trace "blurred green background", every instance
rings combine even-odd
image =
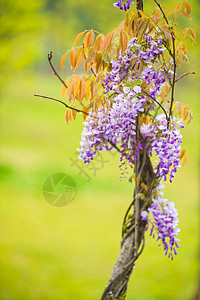
[[[90,1],[82,0],[16,0],[0,0],[0,121],[1,139],[0,172],[1,185],[0,194],[1,199],[0,282],[0,299],[5,300],[31,299],[60,300],[71,299],[94,300],[100,299],[103,290],[108,280],[120,249],[120,233],[123,216],[132,198],[133,186],[126,180],[119,182],[120,171],[118,167],[118,155],[112,156],[108,153],[103,153],[104,165],[97,161],[96,166],[99,170],[85,169],[91,180],[81,173],[76,165],[72,166],[71,159],[75,159],[75,151],[78,147],[82,128],[82,117],[68,126],[64,121],[65,109],[61,105],[34,97],[34,93],[40,93],[49,96],[61,98],[60,84],[50,69],[47,60],[47,54],[52,51],[55,65],[64,79],[71,73],[67,65],[62,73],[59,64],[61,56],[70,48],[75,37],[81,31],[92,28],[107,33],[123,19],[124,13],[113,7],[113,0]],[[180,215],[181,247],[178,255],[173,262],[167,259],[155,241],[147,236],[145,250],[136,264],[129,286],[127,299],[147,300],[181,300],[192,299],[198,285],[199,221],[199,153],[200,147],[199,123],[200,107],[199,60],[200,46],[197,44],[190,48],[190,65],[185,64],[181,72],[196,71],[196,76],[186,78],[177,84],[176,101],[188,103],[194,112],[194,120],[184,131],[184,144],[189,155],[189,161],[178,173],[173,183],[166,186],[165,196],[175,202]],[[42,196],[42,186],[47,177],[58,172],[63,172],[72,176],[77,183],[77,196],[70,205],[60,208],[49,205]],[[200,1],[191,1],[193,9],[193,26],[200,33],[199,10]],[[144,4],[148,12],[154,7],[153,1],[145,0]],[[161,0],[161,4],[172,8],[176,1]],[[191,21],[181,18],[182,26],[189,26]]]

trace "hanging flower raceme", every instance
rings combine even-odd
[[[173,259],[173,255],[177,255],[177,250],[176,250],[179,246],[178,242],[181,240],[176,237],[180,231],[178,227],[179,220],[178,217],[178,213],[176,208],[174,202],[168,202],[168,200],[162,198],[160,190],[162,187],[162,185],[158,185],[157,190],[157,196],[153,199],[151,207],[141,213],[142,220],[148,220],[147,229],[150,228],[150,236],[156,237],[154,236],[157,235],[157,241],[159,241],[163,244],[165,253],[169,258]]]
[[[118,0],[117,2],[113,4],[115,7],[118,7],[122,10],[126,10],[125,11],[129,10],[130,6],[130,5],[134,4],[134,1],[128,0]]]
[[[147,84],[154,83],[154,88],[151,89],[150,96],[156,96],[160,88],[165,81],[165,76],[163,75],[167,72],[163,69],[157,70],[153,69],[153,62],[162,54],[165,49],[162,45],[163,37],[159,36],[155,39],[151,36],[146,36],[146,40],[142,45],[137,43],[137,38],[133,38],[128,44],[127,49],[124,55],[120,54],[116,60],[111,61],[112,66],[112,70],[106,73],[105,80],[104,78],[105,93],[111,91],[116,93],[120,93],[120,88],[124,86],[127,82],[131,83],[135,86],[135,80],[141,80],[142,83],[143,79]],[[140,67],[141,61],[145,62],[147,66],[140,76]],[[134,68],[135,65],[138,68]],[[156,91],[153,93],[154,89]]]
[[[92,111],[88,115],[86,122],[84,122],[84,128],[82,135],[81,148],[77,150],[80,152],[79,159],[82,159],[86,163],[90,162],[95,154],[103,149],[103,145],[107,151],[113,149],[112,144],[119,144],[120,148],[121,155],[120,162],[124,159],[128,160],[129,163],[133,163],[136,159],[137,153],[141,147],[141,142],[136,147],[135,140],[135,135],[136,137],[135,128],[136,128],[135,121],[137,115],[144,110],[143,105],[146,100],[145,96],[139,99],[134,91],[131,91],[130,88],[124,88],[124,92],[116,96],[113,100],[113,105],[107,113],[105,110],[99,110],[96,114]]]
[[[156,29],[155,33],[151,35],[146,34],[144,40],[138,44],[137,38],[132,38],[129,42],[124,55],[120,52],[118,56],[111,61],[111,71],[106,73],[104,81],[104,88],[105,94],[111,95],[109,102],[110,106],[108,110],[101,108],[96,112],[90,111],[85,123],[82,135],[81,148],[77,150],[80,152],[79,158],[83,160],[85,163],[89,163],[98,152],[103,150],[104,148],[109,151],[116,145],[121,155],[119,168],[123,171],[123,167],[128,168],[124,165],[127,163],[132,167],[143,149],[144,144],[149,157],[155,155],[158,160],[155,165],[154,170],[156,177],[159,181],[163,180],[165,181],[169,175],[171,183],[180,164],[181,134],[179,129],[183,127],[180,122],[171,117],[169,123],[169,117],[164,109],[165,114],[161,114],[155,113],[157,98],[161,93],[161,89],[173,74],[168,67],[158,67],[159,63],[159,58],[163,53],[165,49],[163,45],[164,38],[160,36],[160,32]],[[172,259],[178,247],[178,243],[177,235],[179,230],[177,227],[178,223],[177,212],[172,202],[169,202],[161,197],[160,185],[158,185],[152,204],[147,210],[142,212],[142,220],[148,219],[148,226],[151,226],[151,236],[153,232],[157,232],[158,238],[163,244],[166,252]],[[136,129],[139,118],[143,114],[149,114],[151,117],[149,122],[142,122],[140,125],[140,136],[141,140],[136,139]],[[118,1],[118,5],[122,5],[122,1]]]
[[[141,132],[143,136],[147,141],[146,146],[148,155],[152,155],[155,151],[156,156],[159,160],[154,168],[156,172],[158,178],[162,179],[167,180],[167,175],[170,174],[170,182],[172,182],[176,172],[181,167],[179,163],[180,161],[180,151],[182,142],[181,138],[182,138],[179,127],[183,129],[183,125],[179,122],[181,121],[176,122],[174,117],[171,121],[171,128],[168,128],[168,126],[165,114],[160,114],[162,115],[157,116],[152,124],[147,125],[143,124],[141,127]]]

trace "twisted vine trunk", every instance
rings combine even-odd
[[[151,162],[148,156],[144,154],[145,155],[140,155],[140,159],[139,163],[138,174],[140,174],[140,182],[135,187],[134,198],[132,204],[134,208],[131,220],[128,224],[127,229],[122,238],[121,247],[120,253],[111,275],[110,279],[104,292],[102,296],[101,300],[114,300],[125,299],[126,292],[129,279],[135,264],[135,262],[140,255],[144,247],[144,234],[146,226],[146,221],[141,220],[140,212],[146,207],[147,207],[151,199],[152,184],[153,184],[155,177],[151,163]],[[145,186],[150,188],[146,193],[145,199],[142,197],[140,198],[144,191],[141,183],[145,184]]]
[[[106,287],[102,296],[101,300],[118,300],[126,298],[127,285],[135,264],[135,262],[142,252],[144,247],[144,236],[146,225],[146,221],[141,221],[141,211],[148,207],[150,203],[152,197],[152,193],[155,177],[155,173],[154,173],[150,159],[146,153],[146,150],[143,150],[139,157],[134,170],[136,180],[135,181],[135,188],[133,200],[125,216],[124,223],[126,229],[122,237],[120,253],[111,275],[110,279]],[[142,138],[139,130],[138,119],[137,121],[136,138],[141,141],[143,145],[143,149],[145,149],[145,142]],[[143,0],[137,0],[137,10],[143,10]],[[133,211],[131,215],[131,218],[127,220],[127,217],[132,207],[133,207]]]

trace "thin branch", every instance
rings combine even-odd
[[[155,0],[154,1],[157,5],[162,13],[165,20],[168,25],[169,25],[168,19],[167,18],[160,4]]]
[[[189,72],[182,74],[180,77],[175,80],[175,83],[182,79],[184,77],[190,74],[195,74],[195,72]]]
[[[143,90],[142,91],[143,93],[150,98],[159,105],[165,114],[166,115],[166,119],[169,120],[168,114],[167,113],[164,107],[153,97]]]
[[[174,67],[173,73],[174,72],[173,76],[172,87],[171,102],[169,111],[168,126],[169,127],[171,115],[172,115],[172,110],[174,99],[175,86],[176,80],[176,66],[177,68],[176,62],[176,58],[175,54],[176,54],[175,42],[175,38],[173,32],[171,32],[172,41],[173,51],[172,55]],[[157,1],[158,0],[154,0],[154,1],[157,5],[162,13],[165,20],[168,25],[169,25],[169,22],[161,6]]]
[[[35,94],[34,96],[43,98],[55,101],[60,103],[64,105],[66,106],[64,107],[66,107],[77,112],[80,112],[85,114],[88,115],[88,113],[82,110],[78,109],[75,108],[68,105],[64,102],[60,100],[55,98],[42,95]]]
[[[108,141],[117,151],[121,153],[120,150],[116,145],[116,143],[115,145],[112,141],[108,140]]]
[[[130,210],[133,205],[135,200],[133,200],[129,206],[125,214],[123,222],[123,227],[125,225],[126,225],[127,221],[126,223],[126,219]],[[122,226],[122,238],[123,236],[123,228]]]
[[[171,102],[169,111],[169,115],[168,126],[169,127],[171,115],[172,115],[172,109],[174,101],[175,86],[176,78],[176,66],[177,68],[176,62],[176,58],[175,54],[176,52],[175,43],[175,39],[173,33],[171,33],[172,38],[173,50],[173,60],[174,68],[173,73],[174,71],[173,75],[172,88],[171,98]]]
[[[52,50],[48,55],[48,60],[51,67],[54,73],[54,75],[58,76],[57,77],[62,83],[67,89],[68,87],[64,81],[59,75],[55,69],[52,63],[52,58],[53,54],[52,56]]]

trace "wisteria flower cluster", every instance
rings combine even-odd
[[[129,10],[131,4],[134,4],[134,1],[128,0],[124,1],[126,0],[118,0],[117,2],[113,4],[115,7],[119,7],[121,10],[125,10],[125,11]]]
[[[113,149],[113,145],[117,145],[120,150],[120,168],[125,167],[127,161],[132,168],[139,155],[140,151],[146,151],[150,157],[155,154],[158,160],[156,163],[154,170],[158,181],[166,180],[169,173],[170,181],[171,182],[178,168],[180,168],[179,159],[182,140],[182,136],[179,129],[183,127],[181,123],[172,118],[169,125],[167,114],[157,114],[148,124],[142,123],[140,130],[141,136],[145,143],[145,150],[141,140],[136,140],[136,120],[138,116],[145,112],[149,114],[155,110],[156,98],[161,93],[161,89],[169,77],[173,75],[173,71],[163,67],[156,68],[155,65],[158,61],[159,56],[163,54],[165,48],[163,45],[163,38],[158,31],[151,35],[146,34],[143,42],[138,43],[137,38],[132,38],[129,42],[124,55],[120,52],[119,56],[111,61],[112,68],[105,76],[104,82],[105,94],[112,95],[111,99],[112,103],[108,111],[104,108],[100,108],[96,113],[91,109],[83,128],[81,146],[79,150],[79,159],[82,159],[85,163],[89,163],[98,152],[104,149],[109,150]],[[152,226],[150,235],[156,227],[158,233],[158,237],[164,245],[167,254],[169,250],[169,257],[173,258],[172,252],[176,254],[176,248],[178,247],[176,235],[178,234],[178,220],[176,217],[177,212],[172,203],[162,198],[160,193],[159,196],[154,197],[151,207],[147,211],[143,211],[141,215],[143,219],[149,218],[148,224]],[[143,63],[143,68],[140,70],[141,63]],[[158,184],[157,192],[161,189]],[[148,85],[148,94],[145,89]]]
[[[96,115],[93,111],[90,112],[86,122],[84,123],[85,125],[82,135],[81,148],[77,150],[80,152],[79,159],[81,159],[85,162],[90,162],[95,154],[103,149],[103,144],[106,150],[110,150],[113,149],[112,144],[116,144],[120,142],[121,162],[124,159],[129,161],[130,163],[134,163],[138,154],[138,152],[142,147],[140,142],[135,148],[135,137],[136,135],[135,130],[136,126],[135,123],[135,119],[138,114],[143,111],[143,104],[145,100],[145,97],[138,99],[137,93],[133,92],[128,93],[130,90],[130,88],[124,88],[124,93],[120,94],[115,97],[113,105],[111,109],[107,112],[104,110],[99,110]]]
[[[153,150],[159,160],[155,168],[156,173],[157,171],[157,177],[162,179],[167,180],[167,176],[170,172],[170,183],[173,179],[177,170],[181,167],[179,163],[180,161],[180,151],[182,142],[181,138],[182,138],[179,127],[181,128],[185,127],[178,121],[176,122],[174,117],[171,122],[171,127],[169,130],[165,114],[161,114],[156,117],[154,123],[148,125],[142,124],[141,128],[141,132],[144,138],[146,138],[147,142],[146,146],[148,155],[152,156]]]
[[[104,110],[99,110],[96,116],[92,110],[84,124],[85,128],[82,134],[81,149],[77,149],[80,153],[79,158],[89,163],[95,154],[103,149],[102,144],[105,144],[107,150],[113,149],[108,144],[108,140],[114,143],[121,142],[121,161],[125,158],[131,163],[136,160],[137,152],[142,147],[141,143],[135,144],[135,121],[137,116],[144,111],[144,103],[147,102],[147,97],[142,92],[140,85],[136,85],[143,81],[151,83],[152,85],[150,92],[152,96],[158,95],[161,87],[165,81],[164,75],[159,70],[154,70],[152,66],[147,66],[138,78],[138,71],[135,72],[131,66],[131,61],[137,58],[134,64],[139,64],[139,59],[145,56],[146,62],[149,62],[164,51],[161,38],[157,38],[157,50],[155,50],[155,42],[150,38],[146,38],[147,44],[143,51],[135,38],[129,42],[127,50],[123,56],[121,53],[117,59],[112,61],[112,70],[107,73],[104,81],[105,87],[105,93],[107,93],[111,90],[116,93],[116,96],[112,99],[113,105],[107,114]],[[147,58],[146,53],[149,53]]]
[[[149,35],[150,36],[146,36],[145,41],[142,45],[137,43],[137,38],[133,38],[128,44],[127,49],[124,55],[120,54],[117,60],[112,60],[112,70],[106,74],[104,81],[105,89],[105,93],[112,91],[118,93],[120,92],[121,88],[125,85],[127,81],[134,84],[135,79],[139,80],[143,80],[147,83],[154,83],[155,88],[151,90],[150,96],[156,96],[160,92],[160,88],[165,81],[165,75],[170,76],[164,73],[167,71],[161,70],[157,70],[153,69],[153,62],[164,52],[165,48],[162,44],[163,37],[159,36],[156,39]],[[139,77],[139,68],[134,69],[132,63],[134,60],[134,65],[140,65],[141,60],[149,65],[145,69]]]
[[[178,213],[176,208],[174,202],[170,202],[166,199],[161,198],[158,191],[157,195],[153,201],[151,207],[141,213],[142,220],[148,220],[148,224],[146,230],[150,227],[150,236],[155,237],[155,231],[157,235],[157,241],[161,241],[164,246],[165,255],[168,255],[169,258],[173,259],[173,255],[177,255],[177,250],[176,250],[179,246],[178,242],[181,241],[177,237],[180,230],[178,227],[179,220],[178,217]],[[160,184],[157,188],[159,192],[163,185]]]

